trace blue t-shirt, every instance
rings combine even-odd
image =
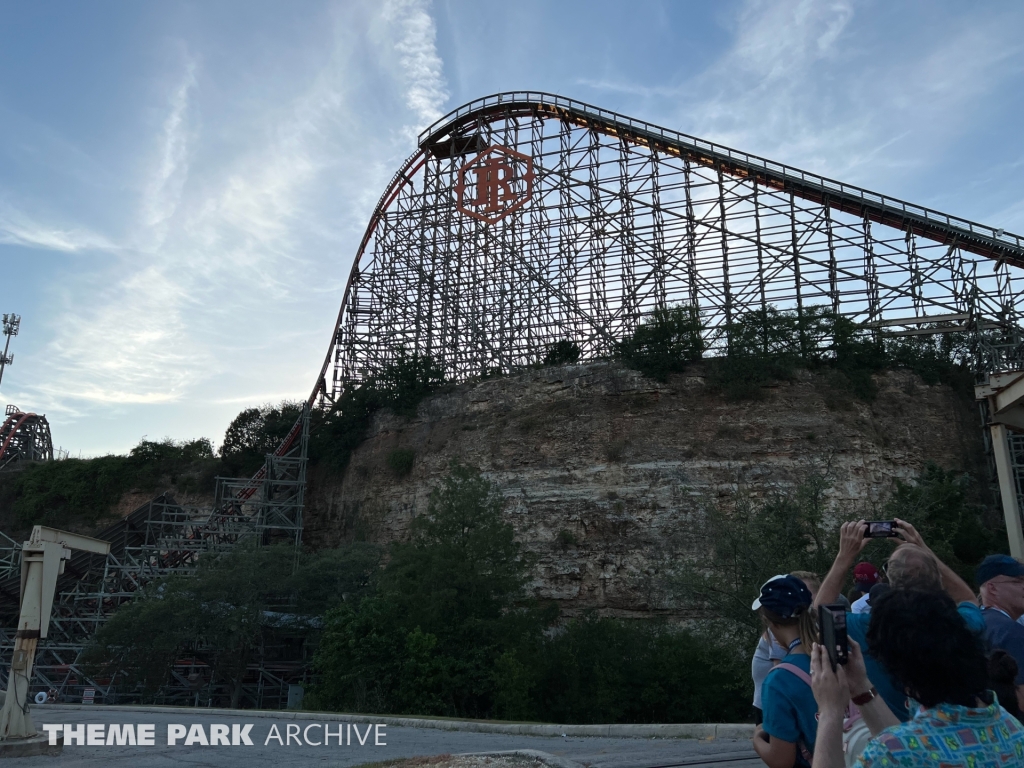
[[[776,667],[767,676],[762,686],[763,728],[771,737],[796,744],[803,743],[809,751],[813,752],[816,735],[818,708],[810,686],[791,672]],[[810,674],[810,657],[805,654],[790,653],[780,662],[791,664]],[[797,747],[797,764],[803,766],[807,764]]]
[[[865,661],[865,665],[868,677],[895,716],[902,722],[909,721],[910,715],[906,701],[906,695],[897,682],[868,651],[866,639],[866,635],[871,618],[871,613],[857,614],[847,613],[847,634],[861,646]],[[981,634],[985,629],[985,620],[979,607],[972,603],[964,602],[959,605],[957,610],[969,628]]]
[[[982,611],[985,624],[985,639],[992,650],[1000,649],[1005,651],[1016,660],[1018,667],[1018,673],[1015,682],[1018,686],[1024,684],[1024,627],[1017,623],[1006,614],[997,609],[986,608]]]

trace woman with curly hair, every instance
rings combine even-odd
[[[1024,727],[1001,707],[998,698],[989,688],[988,662],[981,637],[966,626],[950,596],[933,591],[898,589],[885,594],[873,605],[867,639],[869,650],[918,708],[911,720],[876,731],[855,765],[861,768],[999,768],[1024,765]],[[851,698],[865,707],[878,705],[859,654],[850,653],[850,665],[833,671],[823,648],[815,646],[811,663],[813,687],[820,709],[817,746],[812,768],[843,768],[842,733],[844,712]],[[890,722],[896,718],[889,711]]]

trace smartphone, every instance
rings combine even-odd
[[[884,521],[867,521],[868,528],[865,534],[865,538],[878,538],[897,537],[898,524],[894,520]]]
[[[849,658],[849,647],[846,622],[846,609],[844,605],[839,603],[819,606],[819,626],[822,643],[825,647],[833,670],[837,668],[838,664],[846,665]]]

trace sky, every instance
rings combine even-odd
[[[88,3],[0,0],[0,310],[23,316],[0,390],[0,403],[47,415],[56,443],[77,457],[126,452],[141,440],[209,438],[219,444],[232,417],[248,406],[308,397],[325,356],[357,245],[385,184],[415,148],[416,133],[451,110],[486,94],[524,89],[553,92],[1015,233],[1024,233],[1024,6],[1018,2],[841,0],[585,1],[404,0],[156,2],[93,0]]]

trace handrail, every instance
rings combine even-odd
[[[589,121],[618,135],[627,134],[626,138],[641,138],[717,162],[724,162],[732,168],[754,173],[757,181],[766,181],[817,202],[827,202],[850,213],[858,213],[885,224],[899,226],[918,224],[916,232],[945,243],[956,242],[958,246],[973,253],[1024,267],[1024,237],[999,229],[881,194],[630,117],[572,99],[540,91],[510,91],[482,97],[457,108],[433,123],[419,135],[419,146],[423,148],[465,123],[498,110],[554,111],[558,116]]]

